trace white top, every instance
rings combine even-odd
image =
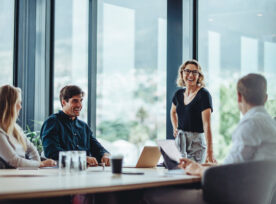
[[[259,160],[276,159],[276,122],[272,118],[267,112],[263,106],[256,106],[248,111],[241,120],[237,127],[232,136],[232,146],[230,152],[223,162],[226,164],[242,162],[253,160]]]
[[[39,167],[40,165],[40,159],[39,154],[34,146],[26,137],[23,132],[22,134],[26,142],[27,148],[26,152],[25,152],[23,147],[15,138],[8,135],[7,134],[4,130],[0,128],[0,157],[5,161],[11,166],[16,168],[19,167]],[[26,153],[30,159],[26,159],[25,157]]]

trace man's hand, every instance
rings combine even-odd
[[[106,166],[110,166],[110,161],[109,154],[104,154],[102,158],[101,157],[101,161],[103,164],[104,162]]]
[[[185,158],[181,158],[180,161],[179,167],[185,169],[186,173],[190,175],[194,175],[201,176],[203,175],[204,169],[200,164],[193,161],[189,159]]]
[[[88,166],[98,166],[98,163],[96,158],[95,157],[91,157],[87,156],[87,162]]]

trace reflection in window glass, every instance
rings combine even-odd
[[[135,162],[143,145],[151,145],[155,144],[156,139],[165,139],[166,127],[166,49],[167,7],[166,0],[150,1],[144,0],[140,1],[130,0],[126,1],[114,0],[100,0],[98,3],[98,47],[97,86],[97,138],[100,138],[103,144],[113,153],[120,153],[124,155],[124,160],[126,163]]]
[[[46,1],[42,0],[37,0],[36,3],[36,44],[35,67],[35,93],[34,120],[34,128],[35,130],[39,130],[41,129],[41,125],[45,118],[48,116],[47,105],[46,100],[47,102],[46,89],[46,79],[47,81],[46,72],[46,35],[45,37],[46,32],[45,27],[46,29]]]
[[[191,1],[189,0],[184,0],[182,1],[183,5],[183,42],[183,54],[182,61],[184,62],[190,59],[191,59],[192,54],[191,53],[190,46],[192,42],[192,36],[190,35],[191,31],[190,31],[192,28],[191,21],[190,16],[191,18],[191,12],[192,12],[190,8],[191,8]]]
[[[6,84],[12,84],[13,82],[13,55],[14,23],[14,1],[12,0],[1,0],[0,9],[0,28],[1,32],[0,33],[0,68],[1,72],[0,77],[0,86]]]
[[[83,108],[81,112],[80,119],[87,121],[87,102],[88,80],[87,74],[88,72],[88,6],[88,0],[55,0],[55,53],[54,60],[55,58],[54,67],[54,111],[56,112],[61,109],[59,98],[59,90],[66,85],[72,85],[72,84],[80,86],[84,90],[86,94],[83,103]]]
[[[198,43],[199,61],[206,76],[207,86],[212,95],[214,104],[214,111],[212,115],[212,128],[214,135],[214,144],[216,157],[220,160],[223,159],[229,148],[231,143],[231,135],[237,124],[239,122],[240,116],[236,100],[236,85],[238,78],[252,72],[264,74],[268,81],[268,93],[269,97],[266,106],[269,112],[272,116],[276,116],[276,93],[275,89],[276,85],[275,79],[276,75],[276,64],[275,60],[276,56],[276,29],[275,24],[276,2],[273,0],[266,0],[253,3],[249,0],[243,1],[241,5],[234,1],[228,0],[224,1],[214,0],[199,0],[199,41]]]

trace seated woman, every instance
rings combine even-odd
[[[21,108],[21,90],[18,88],[9,85],[5,85],[0,88],[0,157],[8,166],[16,168],[19,167],[42,167],[55,166],[56,164],[55,160],[48,159],[44,161],[40,161],[40,157],[38,152],[34,146],[27,138],[24,134],[23,131],[16,122]]]

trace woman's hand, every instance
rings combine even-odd
[[[177,129],[178,125],[178,121],[176,109],[176,106],[172,103],[170,112],[171,120],[173,128],[173,136],[176,138],[178,130]]]
[[[173,132],[174,137],[176,138],[178,133],[178,129],[174,129]]]
[[[50,167],[58,165],[57,164],[57,162],[51,159],[48,159],[40,162],[40,166],[38,167]]]
[[[213,157],[213,153],[211,152],[207,152],[207,155],[205,163],[215,163],[216,165],[217,162],[215,158]]]
[[[207,152],[206,163],[217,163],[217,162],[213,156],[213,146],[212,141],[211,124],[211,109],[209,108],[202,112],[202,117],[204,132],[206,138],[207,148]]]

